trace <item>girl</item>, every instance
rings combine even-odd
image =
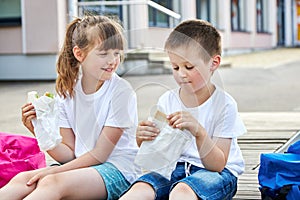
[[[60,199],[118,199],[121,193],[127,188],[137,175],[133,162],[137,149],[135,138],[135,130],[137,123],[137,109],[135,93],[128,83],[116,75],[115,72],[123,56],[125,42],[121,26],[113,20],[103,16],[88,16],[81,19],[75,19],[68,26],[63,47],[58,59],[57,67],[58,77],[56,83],[56,89],[59,96],[58,102],[60,110],[59,119],[60,133],[63,139],[61,143],[47,153],[57,161],[65,164],[58,166],[20,173],[11,180],[5,187],[0,190],[0,197],[7,200],[20,199],[32,200],[37,199],[51,200]],[[31,121],[36,115],[31,104],[25,104],[22,109],[22,120],[25,126],[34,134],[34,130]]]

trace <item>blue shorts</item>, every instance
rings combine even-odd
[[[91,167],[94,168],[95,168],[101,176],[102,177],[106,187],[107,193],[107,200],[110,200],[119,199],[119,198],[123,192],[127,190],[129,188],[130,184],[119,170],[112,164],[108,162],[98,165],[94,166]]]
[[[176,186],[176,184],[181,182],[187,184],[196,194],[200,198],[204,200],[209,199],[215,199],[213,200],[222,199],[231,199],[235,194],[237,190],[237,178],[227,169],[225,169],[221,172],[214,172],[183,162],[178,162],[176,168],[171,175],[171,180],[169,180],[157,173],[153,172],[144,175],[134,182],[145,182],[151,185],[155,191],[156,195],[156,200],[168,200],[169,194],[172,189]]]

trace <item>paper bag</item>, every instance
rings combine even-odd
[[[185,130],[175,129],[168,125],[167,119],[165,114],[159,111],[157,111],[154,117],[153,121],[157,126],[160,130],[160,132],[156,139],[152,141],[145,141],[142,143],[135,159],[135,163],[144,169],[149,171],[156,172],[162,175],[168,179],[170,179],[172,172],[175,168],[176,164],[182,153],[190,144],[192,140],[192,136],[189,132]]]

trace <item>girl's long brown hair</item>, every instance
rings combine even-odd
[[[101,47],[103,50],[114,49],[124,50],[125,44],[125,40],[123,34],[123,30],[119,23],[114,20],[104,16],[87,16],[82,19],[78,18],[74,19],[68,26],[66,31],[65,40],[57,61],[57,70],[58,76],[56,80],[56,90],[59,95],[65,98],[68,96],[73,97],[74,95],[74,87],[79,76],[79,72],[80,64],[73,54],[73,49],[76,45],[83,51],[85,55],[93,48],[96,44],[101,43]]]

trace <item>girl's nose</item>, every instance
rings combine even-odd
[[[110,64],[114,64],[116,62],[116,58],[115,58],[114,54],[110,53],[107,58],[107,63]]]

